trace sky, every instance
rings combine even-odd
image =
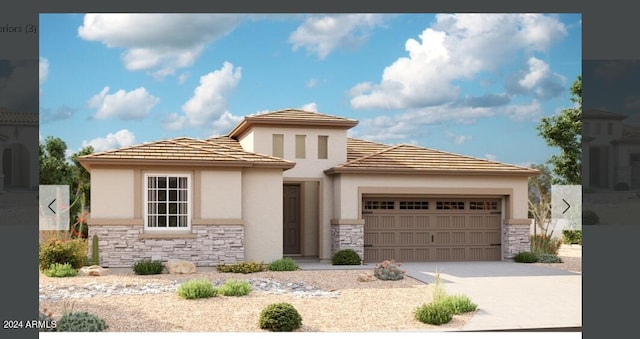
[[[585,60],[583,67],[583,81],[585,85],[583,87],[583,105],[584,109],[597,109],[617,113],[625,114],[628,116],[623,122],[629,125],[640,126],[640,80],[640,61],[636,60]]]
[[[536,130],[541,117],[556,115],[564,108],[571,107],[569,88],[582,71],[582,24],[579,14],[40,14],[39,74],[40,138],[55,136],[65,141],[70,155],[89,145],[100,151],[180,136],[199,138],[227,134],[243,116],[288,108],[297,108],[355,119],[360,123],[348,132],[351,137],[391,144],[405,143],[524,166],[544,162],[560,149],[548,147]]]

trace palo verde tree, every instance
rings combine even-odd
[[[573,107],[563,109],[559,115],[548,117],[543,117],[540,124],[537,128],[539,133],[545,140],[549,146],[560,148],[560,154],[551,156],[549,162],[555,175],[552,179],[552,184],[577,185],[581,185],[581,133],[582,125],[581,121],[582,115],[582,78],[580,74],[570,88],[571,96],[570,100],[574,103]]]
[[[548,227],[551,216],[551,194],[552,172],[545,164],[534,164],[530,167],[539,171],[539,175],[529,177],[528,182],[529,189],[528,196],[528,202],[530,215],[533,217],[536,227],[540,228],[542,235],[547,236],[548,234]]]

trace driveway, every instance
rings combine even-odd
[[[479,310],[465,326],[465,331],[565,328],[582,326],[582,275],[550,267],[510,262],[442,262],[438,263],[402,263],[409,276],[430,284],[434,282],[435,273],[439,271],[441,282],[448,294],[467,294],[478,306]]]

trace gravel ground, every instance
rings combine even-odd
[[[66,311],[87,311],[104,318],[109,326],[109,332],[261,332],[257,324],[260,311],[270,303],[289,302],[298,310],[303,319],[303,327],[298,331],[309,332],[415,331],[460,329],[472,317],[473,313],[457,316],[447,325],[435,326],[421,323],[414,319],[413,313],[416,307],[431,301],[432,287],[408,277],[398,281],[382,281],[358,282],[357,276],[367,271],[340,271],[261,272],[248,275],[210,272],[179,276],[166,274],[154,276],[138,276],[131,274],[116,274],[99,277],[50,278],[40,275],[40,288],[68,288],[72,286],[79,288],[88,283],[98,282],[106,284],[134,285],[152,283],[158,285],[175,283],[176,279],[183,281],[194,278],[205,277],[213,281],[230,279],[267,278],[284,282],[294,282],[333,292],[327,297],[304,298],[291,293],[274,294],[256,290],[244,297],[218,297],[196,300],[183,300],[173,292],[138,295],[115,295],[40,301],[40,308],[59,316]]]

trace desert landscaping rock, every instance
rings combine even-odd
[[[170,259],[165,263],[165,267],[170,274],[192,274],[197,272],[195,264],[186,260]]]
[[[109,269],[101,267],[97,265],[93,265],[91,266],[86,266],[79,269],[78,274],[82,276],[102,276],[110,274],[110,273]]]

